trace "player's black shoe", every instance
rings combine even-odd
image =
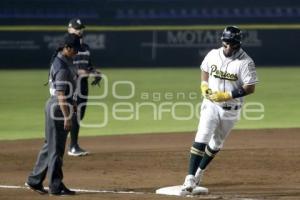
[[[49,195],[52,196],[71,196],[76,194],[76,192],[69,189],[63,184],[62,185],[61,190],[52,192],[49,192]]]
[[[48,191],[44,189],[43,185],[33,185],[27,182],[25,182],[25,186],[32,190],[33,191],[43,195],[43,194],[47,194],[48,192]]]
[[[76,157],[81,156],[85,156],[89,154],[89,152],[81,148],[77,145],[78,146],[70,147],[70,149],[68,151],[68,155],[70,156],[74,156]]]

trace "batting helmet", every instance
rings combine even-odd
[[[222,34],[221,39],[222,41],[234,44],[241,44],[242,34],[241,30],[236,26],[229,26],[225,28]]]

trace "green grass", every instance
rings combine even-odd
[[[238,128],[287,128],[300,127],[300,119],[299,117],[300,111],[298,108],[300,95],[297,91],[300,86],[299,78],[300,68],[264,68],[258,69],[259,79],[260,81],[256,88],[256,92],[252,96],[246,97],[246,102],[260,102],[264,105],[265,111],[263,120],[252,121],[250,120],[241,120],[237,127]]]
[[[90,95],[101,95],[106,90],[108,94],[104,99],[90,100],[89,102],[101,104],[101,106],[89,106],[84,120],[84,124],[103,124],[104,120],[107,119],[107,125],[100,128],[82,128],[81,132],[81,136],[93,135],[104,135],[138,133],[193,131],[197,128],[198,120],[195,113],[189,120],[177,120],[173,119],[172,114],[167,110],[172,110],[172,105],[176,116],[183,117],[188,117],[191,113],[189,105],[196,110],[195,105],[201,101],[200,95],[198,91],[200,80],[199,81],[200,74],[199,69],[105,69],[101,71],[108,76],[107,84],[102,84],[101,88],[91,86]],[[48,70],[0,70],[0,85],[1,89],[0,106],[0,139],[39,138],[44,136],[44,106],[49,94],[48,87],[42,85],[47,79]],[[260,82],[257,86],[256,93],[246,98],[246,102],[256,102],[261,103],[264,107],[264,113],[246,114],[252,117],[264,114],[263,120],[249,120],[243,115],[236,128],[243,129],[300,127],[299,111],[298,106],[300,95],[297,89],[300,85],[299,78],[300,68],[258,68],[258,73]],[[139,112],[136,111],[142,103],[147,103],[158,108],[160,106],[167,111],[161,113],[161,120],[154,118],[152,106],[142,106]],[[118,105],[119,112],[114,112],[117,117],[126,117],[132,120],[117,120],[112,111],[114,107],[118,103],[123,103],[127,105]],[[113,85],[115,85],[115,93],[120,96],[126,97],[134,92],[134,96],[129,99],[118,99],[113,96]],[[119,81],[129,80],[135,86],[134,91],[130,86]],[[176,102],[182,102],[186,104],[173,107]],[[121,109],[127,109],[122,114]],[[103,105],[108,110],[104,111]],[[188,95],[192,95],[191,99]]]

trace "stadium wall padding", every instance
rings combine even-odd
[[[217,48],[221,45],[220,36],[222,31],[221,27],[209,27],[203,28],[202,26],[190,27],[175,27],[167,26],[162,28],[156,27],[146,27],[138,29],[119,28],[113,29],[103,29],[95,27],[87,30],[85,37],[85,42],[91,46],[92,59],[95,66],[112,67],[178,67],[182,66],[191,67],[195,67],[199,66],[203,58],[208,51],[213,48]],[[0,68],[48,68],[50,58],[65,33],[62,29],[52,30],[41,29],[29,30],[25,28],[21,29],[5,29],[0,27],[0,49],[1,57]],[[243,47],[254,60],[257,65],[264,66],[287,66],[300,65],[298,46],[300,42],[300,29],[298,25],[284,27],[278,26],[244,27]]]

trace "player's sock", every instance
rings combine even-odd
[[[203,157],[206,144],[202,143],[200,143],[194,142],[191,148],[190,152],[190,156],[189,167],[188,174],[196,175],[195,174],[198,168],[199,164],[201,161]]]
[[[212,160],[219,151],[220,150],[213,150],[207,145],[205,149],[205,152],[203,157],[199,165],[199,167],[201,170],[205,170],[207,166]]]

